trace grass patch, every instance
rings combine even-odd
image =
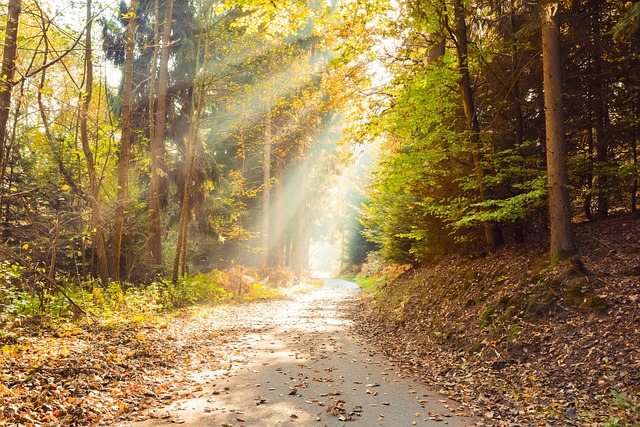
[[[367,277],[356,277],[355,281],[360,287],[363,291],[368,292],[372,292],[376,290],[377,286],[382,280],[381,278]]]
[[[340,275],[340,279],[356,283],[362,290],[368,293],[374,292],[381,283],[385,280],[385,276],[369,276],[361,274],[347,273]]]

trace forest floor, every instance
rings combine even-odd
[[[132,324],[126,327],[67,326],[52,330],[34,329],[34,336],[18,336],[14,342],[0,342],[0,425],[129,425],[133,423],[183,423],[216,422],[218,426],[325,425],[377,425],[402,426],[392,416],[409,414],[412,425],[535,426],[640,426],[640,222],[637,217],[622,217],[576,227],[582,263],[573,259],[548,269],[543,246],[521,246],[475,258],[457,257],[428,268],[412,269],[361,298],[339,292],[294,294],[289,298],[240,304],[227,304],[180,312],[165,322]],[[269,357],[271,345],[286,365],[279,372],[271,360],[259,362],[256,356]],[[283,408],[278,420],[264,424],[264,412],[271,404]],[[291,309],[307,298],[306,308],[293,317]],[[387,395],[417,407],[405,409]],[[403,392],[393,392],[395,380],[401,381]],[[341,343],[336,342],[337,325],[341,323]],[[390,362],[382,360],[375,353],[384,354]],[[344,361],[350,366],[332,369]],[[269,372],[280,380],[263,377]],[[376,370],[382,379],[368,374]],[[435,391],[422,391],[425,385]]]
[[[566,261],[551,269],[545,257],[545,246],[510,247],[478,258],[454,257],[433,266],[410,270],[365,297],[355,315],[359,329],[389,357],[408,372],[412,372],[482,417],[478,425],[507,426],[640,426],[640,221],[638,217],[626,216],[577,226],[580,258]]]

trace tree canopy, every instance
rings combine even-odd
[[[542,237],[565,231],[568,244],[550,247],[556,255],[571,247],[571,221],[595,220],[623,211],[637,211],[638,186],[638,55],[637,4],[592,0],[564,2],[390,0],[317,2],[138,0],[108,8],[87,1],[85,16],[75,23],[70,11],[27,1],[9,0],[4,21],[0,130],[2,253],[6,261],[22,263],[55,283],[96,279],[140,284],[243,264],[263,268],[291,268],[298,277],[309,267],[311,241],[346,239],[348,258],[361,263],[370,251],[386,262],[421,263],[462,248],[491,249]],[[373,159],[368,169],[359,169],[358,185],[346,194],[347,209],[333,208],[338,175],[364,151]],[[549,22],[556,27],[555,50],[549,50],[543,34]],[[329,209],[346,212],[344,219],[322,219]],[[561,207],[566,215],[560,226],[554,208]],[[554,59],[557,72],[549,72],[545,61]],[[553,86],[560,94],[546,100]],[[554,188],[566,194],[556,199]]]

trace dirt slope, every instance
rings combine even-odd
[[[640,286],[640,222],[637,217],[624,217],[576,227],[581,259],[567,260],[550,270],[544,258],[544,246],[508,248],[478,259],[453,258],[433,267],[409,271],[363,300],[363,308],[354,315],[369,339],[409,370],[415,371],[428,382],[436,385],[455,399],[465,403],[484,420],[479,425],[529,426],[558,425],[640,425]]]

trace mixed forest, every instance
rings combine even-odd
[[[135,325],[173,309],[243,295],[256,297],[280,295],[277,287],[309,277],[317,245],[341,246],[342,270],[378,284],[372,305],[380,312],[361,322],[403,355],[413,346],[396,341],[407,334],[423,354],[427,342],[482,357],[497,341],[496,354],[517,354],[512,361],[540,343],[517,341],[537,318],[575,303],[568,324],[606,325],[621,347],[637,341],[640,168],[640,2],[622,0],[4,0],[0,3],[0,342],[3,354],[14,357],[29,351],[20,345],[22,336],[49,333],[68,335],[122,318]],[[617,388],[637,397],[632,374]],[[576,337],[591,357],[592,335]],[[637,402],[624,396],[619,400],[638,417]],[[527,378],[542,378],[547,359]],[[540,322],[534,336],[550,331]],[[460,321],[480,322],[467,330]]]
[[[175,284],[187,276],[242,264],[280,269],[286,266],[299,278],[308,261],[310,234],[308,224],[317,220],[322,193],[335,144],[328,143],[337,123],[321,84],[329,62],[327,47],[319,36],[328,6],[295,2],[277,7],[269,2],[207,2],[139,1],[117,4],[71,3],[67,4],[11,1],[6,5],[0,130],[3,290],[10,293],[12,280],[23,282],[17,289],[40,294],[45,300],[70,286],[83,286],[90,291],[94,284],[124,283],[139,286],[165,281]]]
[[[336,232],[346,233],[345,263],[361,264],[369,252],[390,263],[423,263],[450,251],[479,245],[491,249],[537,237],[551,225],[551,251],[554,256],[576,252],[570,222],[596,219],[637,210],[639,124],[637,3],[590,1],[528,3],[515,1],[301,2],[136,2],[112,6],[89,3],[60,6],[10,0],[4,24],[0,129],[0,165],[4,274],[8,284],[12,274],[24,276],[31,292],[56,293],[68,285],[88,282],[147,284],[239,265],[288,268],[298,277],[308,268],[310,243],[323,237],[319,227],[332,195],[327,189],[343,164],[364,151],[374,165],[354,170],[358,176],[346,198],[350,206]],[[341,149],[333,143],[342,134]]]

